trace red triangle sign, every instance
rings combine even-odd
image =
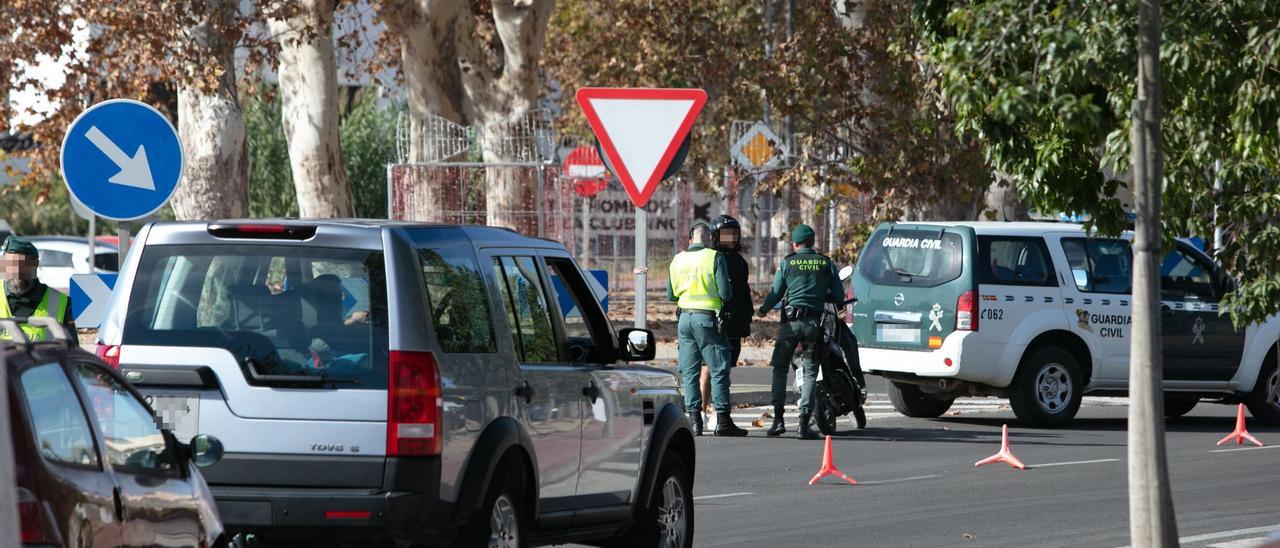
[[[706,93],[699,89],[603,88],[580,88],[575,96],[610,163],[636,207],[645,207],[706,102]]]

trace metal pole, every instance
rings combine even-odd
[[[124,263],[130,247],[130,241],[131,235],[130,231],[127,227],[121,226],[118,229],[118,268],[123,268]]]
[[[773,12],[773,0],[765,0],[765,11],[764,20],[765,24],[764,35],[764,50],[766,59],[771,58],[772,49],[771,40]],[[763,119],[766,126],[770,125],[771,112],[767,92],[764,95]]]
[[[591,198],[586,196],[581,196],[581,220],[582,224],[581,245],[580,253],[582,264],[584,268],[589,268],[588,260],[590,256],[590,204]]]
[[[646,327],[647,259],[647,210],[639,206],[636,210],[635,255],[635,327],[642,329]]]
[[[392,179],[393,169],[393,164],[388,163],[386,167],[386,218],[389,220],[393,219],[393,183]]]
[[[1221,199],[1222,187],[1222,182],[1219,174],[1221,167],[1221,160],[1215,160],[1214,165],[1213,196],[1214,196],[1213,219],[1214,230],[1213,235],[1212,250],[1211,254],[1216,257],[1222,249],[1224,245],[1224,231],[1219,221],[1219,203]]]
[[[87,273],[94,273],[95,261],[94,263],[95,249],[96,227],[96,214],[91,213],[89,217],[89,229],[87,241],[88,251],[88,255],[86,259],[87,265]]]

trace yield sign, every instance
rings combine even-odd
[[[636,207],[644,207],[660,182],[706,101],[706,93],[700,89],[606,88],[580,88],[575,96],[611,165],[615,168],[618,177]]]

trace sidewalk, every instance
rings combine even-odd
[[[740,365],[731,369],[731,400],[735,407],[767,405],[771,403],[771,380],[772,370],[768,367],[772,352],[772,347],[744,346],[740,358]],[[676,372],[677,348],[676,344],[660,344],[657,349],[655,360],[650,365],[668,369]],[[794,386],[794,372],[788,374],[787,404],[795,403],[797,396]]]

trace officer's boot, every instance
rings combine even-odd
[[[799,417],[800,423],[797,439],[810,440],[814,440],[819,439],[819,435],[811,429],[811,412],[801,412]]]
[[[703,416],[700,410],[689,413],[688,414],[691,429],[694,436],[702,436],[704,428]]]
[[[780,406],[775,406],[774,415],[774,420],[772,425],[766,433],[767,437],[778,437],[786,432],[783,415],[784,415],[784,407]]]
[[[747,436],[748,432],[734,424],[732,420],[730,411],[716,412],[717,424],[714,434],[715,436],[736,437]]]

